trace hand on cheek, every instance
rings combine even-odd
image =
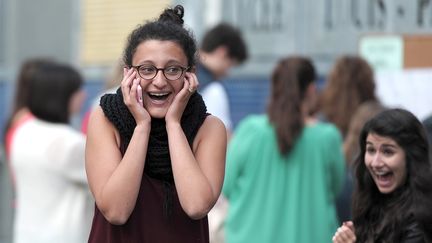
[[[198,82],[196,78],[195,74],[194,74],[187,72],[185,75],[182,88],[179,92],[175,97],[166,115],[166,121],[175,121],[179,122],[183,113],[184,110],[192,94],[195,92],[198,85]]]
[[[186,72],[185,77],[185,83],[188,82],[188,90],[190,93],[194,93],[198,88],[199,83],[197,78],[195,74],[190,72]]]
[[[134,117],[137,124],[143,122],[147,123],[151,120],[150,116],[143,106],[142,95],[142,89],[140,85],[140,79],[137,75],[136,70],[124,68],[124,77],[121,84],[121,88],[123,97],[123,101],[128,108],[131,113]]]

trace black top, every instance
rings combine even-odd
[[[415,221],[414,217],[410,217],[408,221],[404,230],[403,237],[401,243],[425,243],[427,242],[424,237],[423,229],[421,229],[420,225]]]

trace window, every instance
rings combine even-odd
[[[121,1],[115,0],[82,0],[82,14],[81,51],[80,55],[81,61],[84,65],[100,65],[111,64],[121,57],[129,33],[138,25],[143,23],[147,20],[151,20],[157,18],[166,7],[170,5],[170,1],[166,0],[125,0]]]

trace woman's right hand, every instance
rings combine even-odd
[[[332,239],[333,241],[333,243],[352,243],[356,242],[356,238],[355,234],[354,225],[352,221],[347,221],[349,222],[344,222],[341,227],[338,228]]]
[[[121,88],[124,102],[133,116],[137,124],[137,125],[143,123],[149,124],[151,122],[151,118],[149,114],[143,105],[142,90],[140,83],[140,78],[137,74],[136,70],[133,68],[127,69],[129,68],[124,68],[123,77],[121,84]]]

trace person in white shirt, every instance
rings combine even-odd
[[[236,28],[226,23],[220,23],[206,32],[200,45],[199,60],[197,67],[197,75],[200,81],[200,85],[199,90],[203,97],[209,113],[216,116],[222,120],[227,130],[229,136],[233,128],[230,113],[229,98],[225,88],[220,81],[227,76],[230,69],[241,64],[246,60],[248,56],[246,43],[240,31]]]
[[[85,95],[81,88],[83,81],[79,73],[70,66],[53,62],[41,65],[30,79],[29,110],[35,118],[17,128],[10,146],[10,161],[14,171],[16,180],[16,209],[13,238],[13,243],[41,243],[54,242],[71,243],[86,242],[89,234],[94,204],[88,187],[85,170],[85,136],[72,128],[69,124],[69,118],[81,108]]]

